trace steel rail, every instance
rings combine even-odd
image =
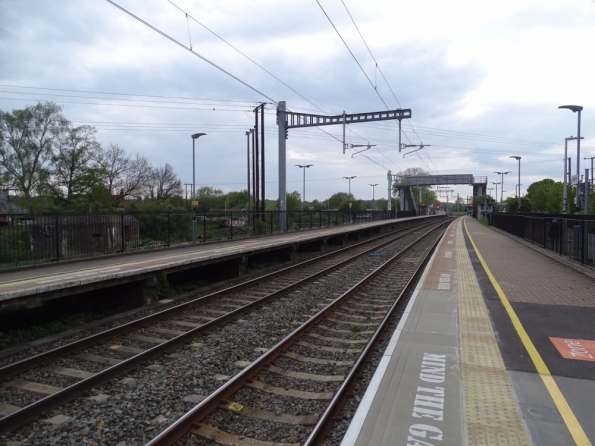
[[[396,233],[425,226],[423,223],[419,225],[413,225],[404,229],[394,231],[360,242],[303,262],[299,264],[290,266],[254,279],[209,294],[138,319],[56,348],[5,366],[0,367],[0,377],[9,377],[31,369],[41,364],[61,357],[94,345],[123,333],[139,328],[147,324],[189,308],[194,305],[203,303],[227,293],[232,293],[246,287],[257,285],[292,271],[296,271],[309,265],[333,256],[386,237],[390,237]]]
[[[372,354],[386,327],[389,323],[393,315],[404,296],[408,293],[421,273],[436,248],[436,247],[443,237],[439,237],[430,249],[389,310],[387,314],[382,321],[366,345],[352,368],[347,375],[345,380],[336,392],[327,409],[323,412],[311,433],[302,446],[315,446],[323,443],[337,417],[342,409],[346,401],[361,375],[370,355]]]
[[[361,288],[391,265],[395,261],[399,259],[421,242],[422,238],[415,241],[393,256],[348,290],[316,314],[249,365],[171,425],[144,446],[168,446],[173,444],[189,431],[191,426],[199,422],[218,408],[221,403],[226,401],[246,383],[249,382],[269,364],[285,351],[315,325],[323,319],[346,299]],[[437,227],[444,225],[446,223],[440,223]]]
[[[0,435],[15,429],[35,419],[43,413],[68,402],[76,398],[85,392],[101,385],[116,377],[133,370],[148,361],[158,358],[168,351],[178,347],[189,341],[230,321],[264,304],[280,295],[286,294],[297,288],[350,262],[359,257],[402,238],[409,234],[403,234],[395,238],[375,246],[354,256],[322,270],[259,299],[230,312],[214,320],[210,321],[183,334],[175,337],[145,351],[120,362],[57,392],[28,405],[0,419]],[[205,297],[209,297],[233,290],[247,284],[240,284]],[[286,269],[271,274],[277,274],[286,270]],[[371,241],[367,240],[355,246]],[[260,281],[261,277],[253,280]],[[353,249],[354,245],[347,248]],[[320,257],[311,260],[319,260]]]

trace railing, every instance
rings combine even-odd
[[[595,216],[589,215],[545,214],[532,213],[525,214],[490,213],[490,225],[529,241],[590,267],[594,267],[595,251]]]
[[[84,215],[4,214],[0,216],[0,268],[4,268],[69,259],[85,258],[94,256],[192,243],[192,233],[193,219],[196,218],[197,242],[204,242],[279,233],[279,211],[253,212],[226,211],[202,213],[183,212],[137,213],[120,212],[105,214]],[[303,211],[299,212],[286,212],[287,231],[296,231],[389,219],[386,211],[347,212],[339,211]],[[397,217],[410,216],[399,213]],[[394,210],[390,218],[395,218]]]

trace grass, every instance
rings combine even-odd
[[[350,331],[354,333],[358,333],[362,331],[362,328],[358,326],[351,326],[350,329]]]

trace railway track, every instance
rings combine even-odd
[[[242,323],[238,318],[243,315],[256,312],[261,307],[335,271],[339,271],[371,252],[415,236],[414,232],[423,231],[420,226],[393,234],[381,236],[306,262],[171,308],[166,310],[4,367],[0,369],[4,401],[0,403],[0,434],[17,428],[103,384],[160,357],[177,348],[191,346],[198,347],[200,343],[191,344],[195,338],[231,322]],[[175,353],[167,359],[174,361],[179,360],[180,353]],[[155,371],[162,371],[163,365],[155,365]]]
[[[161,446],[175,444],[271,445],[275,444],[293,446],[322,444],[342,406],[388,322],[405,294],[409,291],[443,232],[440,228],[419,239],[368,274],[338,298],[333,299],[316,314],[253,362],[238,364],[243,370],[150,442],[147,446]]]

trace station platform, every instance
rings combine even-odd
[[[543,252],[495,229],[483,226],[475,219],[463,216],[451,224],[426,269],[409,303],[342,442],[342,446],[387,445],[427,446],[496,445],[592,445],[595,441],[595,282],[590,270]]]
[[[383,220],[371,222],[348,224],[322,228],[204,243],[189,244],[170,248],[139,251],[39,265],[31,267],[0,271],[0,309],[33,304],[47,300],[71,296],[82,296],[91,292],[102,293],[106,289],[111,289],[110,294],[121,300],[129,298],[147,305],[154,301],[156,274],[178,275],[211,281],[232,279],[239,276],[251,265],[289,261],[300,254],[322,251],[325,246],[342,246],[347,240],[354,241],[408,227],[424,221],[439,220],[447,216],[436,215]],[[103,294],[97,298],[105,298]]]

